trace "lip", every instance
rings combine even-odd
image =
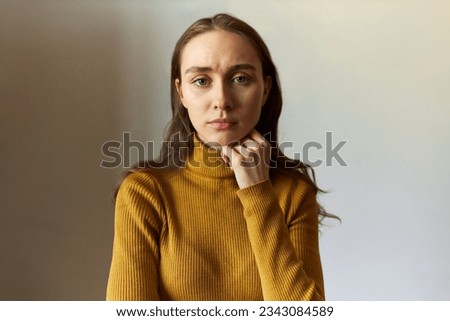
[[[234,125],[236,123],[229,120],[220,118],[219,119],[215,119],[207,123],[210,125],[210,126],[216,129],[226,129]]]

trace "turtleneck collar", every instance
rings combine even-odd
[[[232,170],[225,164],[221,156],[221,152],[211,147],[206,145],[198,139],[197,135],[193,135],[193,141],[194,147],[192,152],[187,162],[186,169],[195,173],[201,175],[214,178],[233,178],[234,174]]]

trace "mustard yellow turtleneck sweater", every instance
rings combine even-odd
[[[126,178],[120,187],[116,202],[113,254],[107,292],[107,300],[279,300],[324,300],[324,289],[318,242],[318,210],[315,192],[299,172],[293,170],[291,175],[275,174],[271,179],[240,190],[232,170],[221,161],[220,155],[196,141],[194,151],[185,168],[174,170],[162,169],[133,173]]]

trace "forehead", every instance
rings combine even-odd
[[[193,66],[223,67],[230,65],[246,63],[254,65],[257,68],[261,68],[261,62],[258,54],[255,48],[251,45],[249,41],[236,33],[220,30],[214,30],[197,36],[188,42],[184,48],[181,55],[181,68],[182,72],[188,68]]]

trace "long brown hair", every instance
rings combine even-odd
[[[271,76],[272,84],[269,95],[261,111],[260,118],[255,128],[260,133],[271,143],[271,171],[288,171],[296,170],[302,173],[305,178],[314,188],[316,192],[324,192],[317,186],[313,168],[299,160],[290,159],[283,154],[278,145],[278,121],[282,108],[282,98],[278,74],[266,44],[256,30],[243,21],[230,15],[221,13],[209,18],[200,19],[194,23],[185,31],[176,44],[172,57],[171,70],[171,96],[172,118],[165,131],[164,140],[158,160],[145,160],[138,163],[131,169],[124,173],[125,177],[132,172],[148,170],[158,168],[179,168],[181,164],[187,160],[193,149],[193,134],[195,130],[190,120],[187,110],[182,104],[175,85],[176,80],[181,78],[180,66],[182,53],[187,43],[198,35],[215,30],[222,30],[238,34],[249,42],[257,51],[261,60],[264,77]],[[328,213],[319,205],[319,214],[321,219],[325,217],[337,217]]]

